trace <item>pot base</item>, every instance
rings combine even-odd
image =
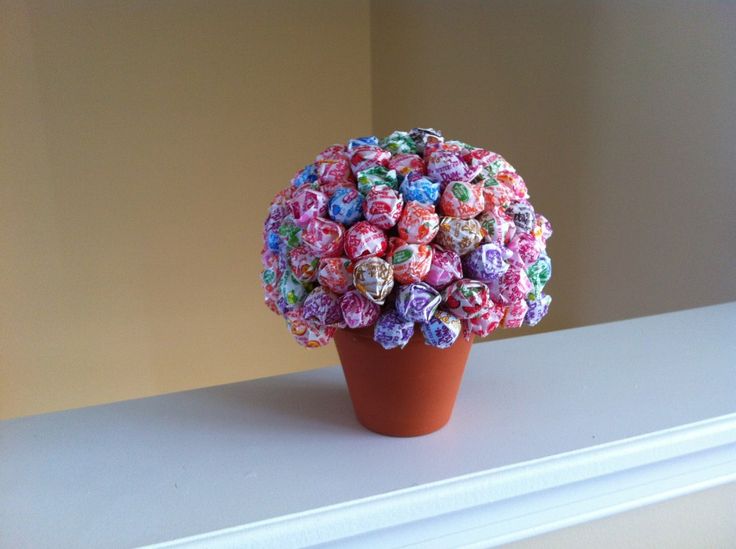
[[[451,416],[472,342],[460,337],[449,349],[440,349],[426,345],[422,334],[418,332],[403,349],[385,350],[372,339],[373,329],[358,330],[337,330],[334,338],[357,419],[365,428],[380,434],[399,437],[408,437],[424,435],[438,430],[447,424]]]

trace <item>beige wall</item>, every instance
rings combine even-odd
[[[555,234],[548,245],[555,273],[548,287],[554,301],[548,318],[534,331],[554,329],[680,309],[736,299],[736,246],[734,239],[734,211],[736,207],[736,70],[736,7],[733,3],[633,2],[406,1],[374,0],[372,5],[373,117],[376,132],[424,124],[443,129],[445,133],[500,152],[516,165],[528,183],[534,205],[553,222]]]
[[[305,352],[290,339],[279,318],[264,308],[258,280],[261,225],[271,196],[324,146],[371,129],[368,2],[263,2],[95,2],[3,2],[0,6],[0,367],[0,417],[15,416],[215,384],[325,365],[335,360],[333,349]]]
[[[736,247],[733,243],[736,169],[732,158],[736,132],[736,41],[734,5],[724,3],[486,2],[203,2],[69,2],[0,0],[0,418],[28,414],[323,366],[336,360],[333,350],[302,351],[263,305],[257,280],[260,227],[270,196],[324,146],[349,136],[426,124],[505,154],[527,179],[535,205],[553,221],[556,233],[549,245],[556,271],[549,288],[555,299],[550,316],[538,329],[553,329],[736,299]]]

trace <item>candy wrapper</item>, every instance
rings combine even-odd
[[[439,217],[435,212],[434,207],[425,205],[419,202],[412,201],[407,203],[398,222],[398,233],[400,238],[410,243],[422,244],[426,244],[432,241],[436,235],[439,228]]]
[[[450,312],[459,318],[464,319],[472,318],[481,314],[489,308],[491,300],[489,288],[484,283],[474,280],[465,278],[452,283],[442,293],[445,308]]]
[[[279,237],[285,246],[289,248],[293,248],[299,246],[302,242],[302,229],[296,224],[292,215],[288,215],[284,220],[278,230]]]
[[[417,153],[417,147],[414,141],[408,132],[395,131],[380,142],[381,147],[391,152],[393,155],[410,153],[409,154]]]
[[[327,197],[324,193],[312,189],[306,188],[296,193],[288,202],[294,221],[299,227],[304,228],[313,219],[317,217],[323,217],[327,215],[328,203]]]
[[[498,328],[505,312],[505,307],[491,302],[488,308],[479,315],[470,319],[466,319],[465,324],[465,335],[468,339],[473,335],[480,337],[485,337],[491,334],[494,330]]]
[[[381,186],[386,186],[394,190],[398,189],[398,179],[396,171],[392,169],[388,169],[382,166],[375,166],[362,171],[357,174],[357,188],[363,195],[367,194],[374,188]]]
[[[528,198],[527,188],[524,179],[519,174],[513,171],[501,171],[495,176],[495,180],[506,189],[506,194],[512,198],[512,200],[522,201]]]
[[[429,322],[440,304],[442,300],[440,294],[433,288],[424,282],[419,282],[400,287],[397,293],[395,304],[396,311],[403,318],[409,321],[424,323]]]
[[[530,326],[536,326],[548,312],[552,300],[551,296],[541,293],[539,294],[530,296],[530,300],[527,300],[528,309],[523,324]]]
[[[334,335],[336,328],[311,324],[304,320],[301,314],[301,308],[296,310],[288,312],[285,315],[287,326],[291,334],[299,344],[308,348],[317,348],[325,345],[329,343]]]
[[[522,326],[529,307],[526,301],[523,300],[514,302],[505,308],[504,315],[501,321],[500,325],[502,328],[509,329],[518,328]]]
[[[517,264],[511,263],[509,268],[499,280],[490,283],[491,296],[494,302],[507,305],[524,300],[531,291],[533,287],[524,269]]]
[[[341,144],[335,144],[328,147],[316,156],[315,161],[316,165],[322,162],[342,159],[347,156],[347,150],[345,146]]]
[[[316,164],[318,177],[319,182],[321,186],[339,184],[345,182],[351,182],[353,178],[349,160],[345,157],[340,157],[322,161]]]
[[[441,132],[430,128],[414,128],[408,133],[414,142],[418,152],[421,154],[425,154],[425,148],[428,143],[441,143],[444,139]]]
[[[446,249],[451,250],[462,256],[474,250],[479,244],[482,239],[482,232],[480,223],[475,219],[469,219],[465,220],[451,217],[443,217],[440,221],[439,229],[434,242]]]
[[[424,336],[426,344],[442,349],[449,348],[454,344],[461,332],[462,328],[462,324],[460,320],[452,314],[442,310],[437,310],[429,322],[421,325],[421,330]]]
[[[489,282],[500,279],[509,267],[509,265],[506,261],[507,257],[507,251],[498,244],[488,243],[481,245],[463,258],[463,271],[466,277],[483,282]]]
[[[371,257],[359,260],[354,266],[353,277],[353,282],[356,289],[373,302],[382,305],[393,288],[394,284],[394,272],[391,264],[384,260],[377,257]]]
[[[427,174],[431,179],[440,183],[442,189],[451,182],[458,181],[470,181],[470,177],[469,169],[458,154],[444,150],[439,150],[424,157],[427,167]]]
[[[304,185],[310,186],[309,185],[316,182],[318,178],[316,167],[314,164],[309,164],[301,170],[293,177],[291,181],[291,185],[296,188],[300,187]]]
[[[387,259],[393,267],[393,275],[396,281],[402,284],[408,284],[421,281],[425,278],[431,267],[433,252],[431,246],[423,244],[410,244],[399,238],[393,237],[390,242],[390,249],[387,256]]]
[[[340,306],[343,318],[345,323],[348,328],[353,329],[363,328],[374,325],[379,318],[381,309],[380,306],[367,298],[357,290],[350,290],[340,298]]]
[[[301,245],[293,248],[289,251],[289,265],[293,274],[300,282],[304,283],[313,282],[317,277],[317,273],[320,259],[313,255],[305,245]]]
[[[535,223],[533,231],[534,236],[542,241],[546,243],[546,240],[552,236],[553,232],[550,222],[542,215],[537,213],[535,217]]]
[[[533,208],[529,203],[523,202],[513,202],[506,211],[506,212],[512,219],[518,231],[531,232],[535,224],[535,213]]]
[[[345,293],[353,287],[353,265],[350,259],[346,258],[324,258],[320,260],[317,278],[320,285],[326,288],[336,294],[341,295]]]
[[[307,288],[295,277],[291,270],[287,269],[283,274],[279,283],[279,297],[283,300],[283,304],[279,306],[287,310],[293,310],[303,302],[308,292]]]
[[[403,180],[409,173],[415,173],[421,175],[426,175],[426,167],[421,157],[416,154],[397,154],[392,157],[389,162],[389,169],[395,171],[398,177]]]
[[[404,319],[395,311],[390,310],[380,315],[374,329],[374,340],[378,343],[385,349],[403,348],[410,340],[414,333],[414,323]]]
[[[433,256],[430,268],[424,280],[427,283],[439,290],[444,288],[451,283],[464,277],[460,258],[457,253],[451,250],[446,250],[438,246],[433,246]]]
[[[485,206],[485,201],[483,193],[483,189],[480,185],[456,181],[448,184],[442,193],[439,204],[443,213],[447,216],[463,219],[467,219],[474,218],[482,212]]]
[[[411,172],[405,178],[400,187],[400,191],[403,197],[406,202],[413,201],[419,202],[426,205],[433,205],[438,201],[440,194],[440,185],[428,178]]]
[[[480,223],[484,241],[504,245],[508,243],[511,238],[515,233],[515,226],[512,221],[505,213],[494,210],[489,211],[487,209],[476,218]]]
[[[341,188],[336,190],[329,202],[328,212],[330,217],[335,221],[344,225],[349,226],[354,224],[363,218],[363,213],[362,211],[364,199],[362,195],[356,190],[352,188]]]
[[[352,151],[356,148],[362,146],[370,146],[379,147],[379,139],[375,136],[366,136],[349,140],[347,147],[348,152]]]
[[[531,233],[523,232],[517,232],[508,244],[508,249],[512,251],[519,259],[523,265],[531,265],[537,260],[544,248],[544,243],[536,238]]]
[[[339,327],[344,325],[343,318],[338,296],[319,286],[307,295],[304,301],[302,308],[302,316],[308,323],[331,327]]]
[[[354,148],[350,153],[350,161],[352,172],[357,175],[360,172],[373,167],[380,166],[387,168],[391,157],[391,153],[379,147],[370,145],[364,145]]]
[[[343,246],[344,230],[341,224],[325,219],[317,217],[311,220],[302,233],[302,240],[309,250],[317,257],[332,257],[340,255]]]
[[[388,242],[384,232],[367,221],[361,221],[352,226],[346,233],[344,248],[348,257],[354,260],[373,256],[382,257],[386,252]]]
[[[385,186],[379,186],[372,189],[368,192],[363,208],[363,212],[366,219],[376,227],[380,229],[387,230],[394,226],[401,215],[403,207],[403,198],[395,191]]]
[[[532,285],[532,290],[534,294],[541,294],[543,289],[552,276],[552,267],[550,258],[546,255],[540,255],[536,262],[529,266],[527,270],[527,275]]]

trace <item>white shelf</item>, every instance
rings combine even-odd
[[[367,432],[355,422],[339,367],[107,405],[0,422],[0,546],[121,547],[159,543],[187,547],[298,547],[323,544],[344,547],[455,547],[490,546],[736,480],[736,302],[675,313],[474,345],[452,423],[435,434],[412,439],[394,439]]]

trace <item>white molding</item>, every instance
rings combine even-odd
[[[487,547],[516,540],[736,480],[736,413],[721,417],[571,452],[322,508],[159,544],[153,547],[264,548],[286,548],[330,544],[344,548],[413,546],[423,547]]]

